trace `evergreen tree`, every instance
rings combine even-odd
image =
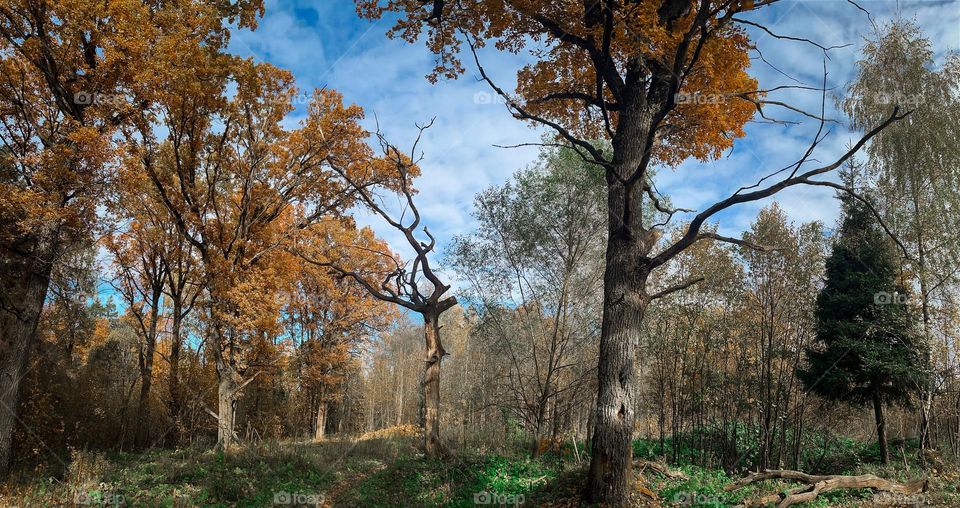
[[[899,280],[899,271],[891,242],[867,206],[852,197],[844,196],[842,223],[830,257],[826,260],[826,281],[817,299],[817,339],[806,352],[808,366],[798,372],[807,389],[830,400],[846,401],[858,405],[873,404],[881,459],[886,464],[889,460],[883,411],[886,404],[909,404],[911,391],[922,384],[925,372],[922,368],[923,342],[915,329],[908,290]]]

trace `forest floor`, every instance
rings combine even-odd
[[[388,436],[353,440],[333,440],[317,443],[272,443],[224,454],[205,449],[153,450],[135,454],[75,452],[63,479],[23,474],[0,486],[0,506],[122,506],[175,507],[209,506],[240,507],[288,506],[401,507],[438,506],[464,507],[491,506],[533,506],[566,507],[580,506],[579,495],[586,472],[586,461],[581,452],[549,453],[533,460],[528,453],[506,454],[473,454],[461,451],[446,461],[430,460],[418,453],[412,436]],[[753,498],[785,489],[789,486],[772,481],[726,493],[722,488],[734,480],[721,470],[706,469],[692,465],[676,466],[687,478],[669,478],[643,467],[636,468],[636,506],[733,506]],[[802,507],[896,506],[960,506],[960,472],[929,471],[931,491],[913,496],[878,496],[868,490],[831,492]],[[906,480],[917,476],[917,469],[880,468],[866,464],[843,473],[873,473],[888,479]],[[650,445],[642,442],[635,448],[641,458],[648,453]]]

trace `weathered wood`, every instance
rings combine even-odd
[[[423,388],[425,408],[424,417],[424,451],[428,457],[446,457],[446,451],[440,439],[440,384],[441,362],[445,353],[440,338],[439,313],[425,312],[423,316],[424,320],[425,343],[427,355],[424,366],[424,384]]]
[[[674,471],[669,469],[666,465],[656,462],[641,460],[637,460],[636,464],[642,471],[649,469],[669,478],[680,479],[684,480],[688,479],[687,475],[681,471]]]
[[[771,470],[751,474],[725,487],[725,491],[732,491],[757,482],[775,479],[788,480],[808,484],[801,487],[751,500],[740,506],[753,508],[766,506],[777,502],[777,508],[785,508],[799,503],[808,502],[816,498],[819,494],[838,489],[871,489],[877,491],[905,495],[910,495],[926,491],[928,487],[928,479],[918,479],[904,484],[884,479],[871,474],[849,476],[845,475],[812,475],[798,471],[786,470]]]

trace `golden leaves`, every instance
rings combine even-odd
[[[675,68],[678,52],[682,85],[677,95],[678,103],[659,126],[653,161],[673,165],[691,156],[703,160],[715,158],[732,145],[732,140],[743,135],[743,125],[755,113],[751,103],[736,98],[736,94],[756,91],[756,81],[748,75],[748,40],[741,30],[731,27],[719,11],[699,27],[695,8],[666,23],[658,15],[659,2],[614,2],[609,40],[605,38],[605,16],[587,16],[583,0],[478,0],[469,4],[451,3],[444,10],[444,23],[428,22],[430,3],[416,0],[357,0],[358,13],[373,20],[390,11],[402,15],[388,34],[413,42],[424,35],[428,48],[437,55],[437,67],[429,78],[456,77],[464,72],[458,57],[461,42],[455,35],[462,32],[479,48],[491,41],[502,51],[518,52],[527,48],[537,61],[518,70],[517,101],[524,111],[541,119],[554,122],[581,139],[595,139],[609,135],[607,127],[616,132],[619,121],[619,102],[649,100],[654,109],[666,99],[655,96],[660,74]],[[635,94],[644,98],[613,97],[617,82],[638,88],[624,94]],[[734,11],[753,9],[752,1],[734,2],[727,10]],[[696,49],[698,32],[711,32],[702,48]]]

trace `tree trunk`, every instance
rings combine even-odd
[[[927,278],[927,252],[924,235],[925,229],[921,221],[924,216],[921,206],[921,199],[918,194],[917,183],[914,179],[915,173],[911,172],[911,190],[914,218],[914,229],[918,254],[916,266],[916,275],[919,280],[925,355],[924,360],[928,378],[920,389],[920,412],[919,431],[920,457],[923,462],[926,458],[923,452],[929,445],[929,432],[934,391],[934,380],[931,350],[932,344],[930,296]]]
[[[315,440],[320,441],[325,439],[325,430],[327,421],[328,407],[327,403],[321,400],[319,403],[316,420],[315,436]]]
[[[429,457],[439,457],[443,455],[443,449],[440,439],[440,380],[441,362],[445,352],[440,341],[439,328],[439,316],[427,313],[423,313],[426,349],[426,354],[423,385],[424,403],[424,419],[423,423],[424,445],[425,454]]]
[[[541,445],[541,441],[543,433],[543,427],[545,422],[546,402],[542,397],[538,400],[537,411],[535,415],[531,447],[531,455],[535,458],[539,457],[544,449]]]
[[[139,394],[137,417],[137,426],[136,439],[138,447],[146,447],[149,441],[150,428],[150,424],[149,420],[151,416],[149,397],[152,384],[152,366],[145,368],[141,375],[141,388]]]
[[[172,327],[171,348],[169,358],[169,376],[168,380],[169,394],[169,409],[173,427],[174,443],[179,443],[182,438],[181,409],[182,405],[179,381],[179,363],[182,344],[181,331],[181,309],[179,304],[175,302],[173,308],[173,318]]]
[[[402,423],[402,421],[405,388],[404,375],[404,371],[402,363],[399,366],[400,372],[398,382],[397,381],[396,414],[395,425],[399,427]]]
[[[51,265],[46,262],[12,260],[8,258],[0,260],[3,278],[0,282],[3,286],[3,293],[0,297],[0,480],[8,475],[11,464],[13,431],[18,420],[18,407],[21,382],[27,373],[30,357],[35,344],[37,327],[49,284]]]
[[[724,487],[724,491],[732,491],[758,482],[772,480],[787,480],[808,484],[805,486],[772,494],[744,502],[737,506],[759,508],[776,504],[777,508],[786,508],[795,504],[812,502],[820,494],[839,489],[869,489],[879,492],[893,494],[888,501],[906,501],[904,498],[928,491],[929,481],[923,478],[905,483],[899,483],[868,474],[855,476],[833,475],[812,475],[798,471],[784,470],[771,470],[751,474]],[[873,504],[916,504],[899,502],[885,503],[875,500]]]
[[[885,465],[889,463],[889,453],[885,428],[885,420],[880,390],[876,387],[873,394],[873,402],[878,440],[881,462]]]
[[[589,502],[625,507],[629,500],[629,486],[632,473],[632,443],[635,395],[634,376],[635,350],[639,340],[642,318],[647,303],[646,284],[650,269],[644,262],[657,238],[657,231],[646,231],[643,222],[644,187],[647,183],[645,143],[654,108],[648,107],[642,87],[637,87],[632,97],[625,97],[613,140],[613,166],[606,169],[608,225],[604,280],[603,309],[598,365],[598,393],[594,436],[586,492]]]
[[[152,300],[148,327],[145,339],[145,343],[139,363],[140,367],[141,386],[138,404],[136,441],[138,446],[142,447],[148,444],[150,436],[150,393],[152,385],[152,372],[157,336],[157,330],[159,318],[160,289],[157,289]]]
[[[237,440],[235,432],[235,419],[236,397],[239,390],[238,375],[230,365],[219,358],[217,362],[218,382],[218,425],[217,448],[223,450],[227,450],[235,444]]]
[[[585,434],[585,443],[584,445],[585,451],[592,450],[594,426],[596,411],[595,401],[591,400],[590,406],[588,410]]]
[[[618,506],[626,506],[629,495],[629,482],[632,471],[632,443],[635,393],[634,378],[635,349],[639,338],[642,318],[645,307],[644,296],[646,277],[639,268],[637,260],[642,253],[636,244],[612,226],[611,235],[608,240],[604,281],[604,299],[598,370],[599,389],[587,489],[588,501]],[[611,192],[611,209],[614,209],[615,192]]]

